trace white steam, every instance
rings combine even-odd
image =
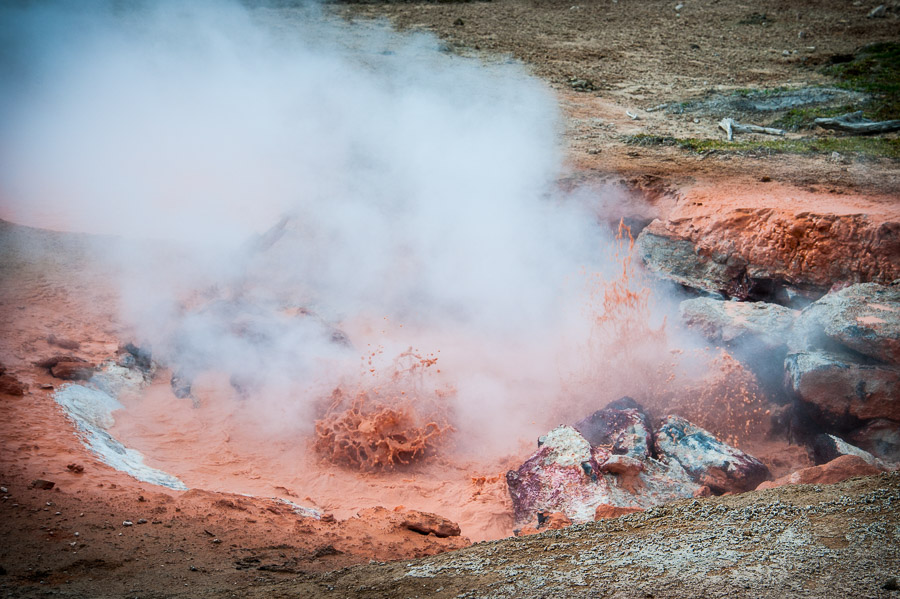
[[[608,257],[591,198],[560,198],[553,185],[560,168],[557,112],[552,94],[516,64],[489,65],[446,54],[432,37],[398,34],[383,27],[337,23],[311,9],[245,8],[237,4],[150,3],[123,9],[119,3],[88,13],[80,4],[8,9],[1,15],[8,81],[0,99],[0,184],[5,216],[20,222],[144,239],[143,251],[116,249],[122,280],[125,319],[160,360],[194,375],[213,369],[248,383],[259,419],[286,431],[309,430],[309,403],[345,377],[360,372],[360,356],[382,345],[388,358],[412,345],[424,353],[438,352],[443,379],[458,389],[459,432],[483,441],[503,430],[514,432],[557,399],[561,376],[587,336],[581,269],[600,270]],[[346,332],[353,347],[334,342],[335,326]]]

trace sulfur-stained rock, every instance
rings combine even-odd
[[[666,462],[647,457],[639,459],[629,455],[612,455],[603,446],[592,447],[582,435],[572,427],[562,426],[547,434],[538,450],[516,470],[507,472],[507,483],[513,504],[515,521],[519,526],[533,522],[539,513],[562,512],[575,523],[593,520],[598,505],[647,508],[678,499],[691,497],[699,487],[676,460]]]
[[[760,484],[756,489],[761,490],[792,484],[834,484],[856,476],[866,476],[880,474],[882,470],[868,463],[859,456],[851,455],[843,455],[825,464],[803,469],[773,481],[766,481]]]
[[[642,460],[650,457],[652,444],[651,427],[648,419],[640,405],[631,398],[626,396],[609,404],[604,408],[596,412],[574,424],[574,428],[582,434],[591,446],[611,446],[611,453],[618,455],[626,455]]]
[[[691,476],[697,484],[709,486],[716,493],[741,492],[753,489],[761,482],[769,477],[769,471],[763,463],[749,455],[716,439],[711,433],[677,416],[669,416],[663,422],[656,435],[656,448],[659,453],[677,461]]]
[[[858,420],[885,418],[900,422],[900,368],[881,364],[863,362],[853,355],[821,350],[793,352],[785,358],[785,367],[792,390],[800,400],[816,407],[820,422],[830,428],[849,428]]]
[[[605,479],[599,475],[599,465],[591,446],[583,436],[570,426],[559,426],[544,437],[544,441],[537,451],[517,469],[507,472],[507,483],[513,504],[515,521],[520,524],[528,523],[537,517],[538,513],[562,511],[575,522],[591,521],[596,504],[610,501],[609,487]],[[599,450],[600,463],[605,461],[609,454]]]

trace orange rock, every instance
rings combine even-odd
[[[616,506],[609,504],[601,504],[596,507],[594,521],[603,519],[616,518],[627,514],[644,511],[644,508],[633,506],[626,507],[620,506]]]
[[[852,477],[880,474],[882,470],[868,463],[860,457],[852,455],[844,455],[822,465],[799,470],[791,474],[772,481],[765,481],[758,486],[757,490],[768,489],[791,484],[832,484],[840,482]]]
[[[408,510],[403,515],[402,527],[422,534],[433,534],[438,537],[443,537],[459,536],[461,531],[459,525],[446,518],[436,514],[414,510]]]
[[[92,377],[94,370],[94,365],[84,362],[78,362],[62,361],[51,367],[50,372],[54,377],[66,380],[87,380]]]

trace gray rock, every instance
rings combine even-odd
[[[722,301],[711,298],[701,297],[682,301],[679,308],[681,319],[686,325],[699,332],[712,342],[718,343],[743,345],[748,344],[770,348],[780,348],[786,346],[788,338],[799,312],[779,305],[761,302],[746,302]]]
[[[850,455],[859,457],[869,464],[882,469],[886,469],[884,462],[868,452],[847,442],[836,436],[828,434],[820,434],[815,437],[812,446],[814,459],[817,464],[824,464],[845,455]]]
[[[848,354],[820,350],[789,353],[785,360],[785,367],[792,390],[800,400],[816,408],[819,421],[827,427],[844,428],[854,426],[857,420],[884,418],[900,421],[900,368],[886,365],[861,363],[856,357]]]
[[[684,286],[710,293],[731,296],[745,284],[746,261],[735,255],[717,260],[698,254],[694,245],[690,240],[658,235],[646,229],[638,236],[637,246],[640,257],[649,270]]]
[[[741,492],[754,489],[770,475],[766,466],[756,458],[722,442],[707,431],[677,416],[669,416],[663,422],[656,435],[656,446],[658,453],[678,462],[697,484],[708,486],[712,491],[719,493],[730,492]]]
[[[900,280],[888,285],[874,283],[856,284],[823,297],[803,310],[797,323],[797,344],[801,349],[838,347],[848,349],[887,364],[900,365]]]

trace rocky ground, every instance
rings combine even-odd
[[[451,524],[399,506],[331,517],[326,509],[313,518],[266,492],[307,504],[305,494],[255,487],[255,496],[199,490],[180,492],[139,482],[101,463],[83,446],[50,394],[62,381],[34,360],[72,353],[93,364],[116,354],[129,333],[107,317],[116,299],[76,237],[27,233],[4,223],[3,240],[23,235],[42,248],[40,264],[19,262],[6,246],[2,268],[2,417],[0,468],[0,591],[7,596],[186,597],[221,596],[310,597],[670,597],[897,596],[900,590],[900,479],[883,462],[835,453],[794,459],[774,473],[778,483],[806,483],[722,497],[697,497],[621,517],[466,547],[465,536],[435,536]],[[836,83],[822,68],[849,59],[866,44],[896,39],[900,6],[860,2],[634,2],[623,0],[594,3],[501,1],[461,3],[425,2],[339,4],[332,8],[344,19],[385,18],[400,28],[434,32],[455,52],[485,60],[519,59],[554,88],[564,119],[568,170],[560,185],[608,186],[633,199],[604,216],[634,224],[643,258],[659,275],[710,295],[681,312],[715,343],[732,348],[748,339],[788,362],[793,392],[819,431],[840,434],[889,458],[897,451],[897,347],[889,326],[876,330],[879,341],[860,344],[852,326],[896,322],[855,303],[864,282],[876,281],[889,312],[898,310],[892,281],[900,276],[900,170],[894,152],[896,134],[857,145],[817,128],[800,128],[785,135],[801,152],[768,145],[769,137],[744,133],[742,146],[722,147],[721,117],[768,126],[787,116],[786,109],[735,101],[777,96],[783,88],[802,89]],[[505,491],[505,480],[487,476],[444,488],[468,498]],[[772,301],[761,316],[722,306],[722,297]],[[876,401],[854,396],[843,403],[823,401],[823,389],[858,389],[861,381]],[[857,98],[838,94],[801,108],[852,106]],[[66,360],[55,374],[78,378],[79,364]],[[790,474],[811,462],[832,464]]]

